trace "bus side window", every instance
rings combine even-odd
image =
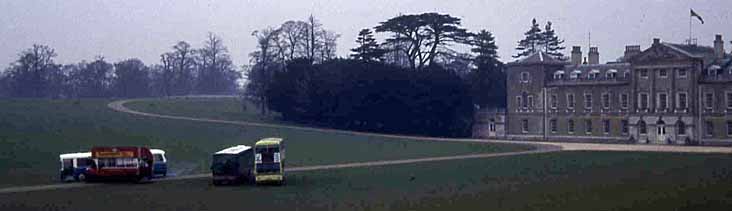
[[[77,161],[77,167],[86,167],[91,165],[92,164],[91,159],[85,158],[79,158]]]
[[[62,168],[72,168],[73,166],[73,160],[71,159],[63,159],[62,162]]]

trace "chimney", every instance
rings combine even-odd
[[[573,46],[572,48],[570,61],[571,59],[571,64],[576,65],[580,65],[582,62],[582,56],[581,47],[579,46]]]
[[[599,52],[597,47],[590,47],[588,55],[588,62],[590,65],[595,64],[599,64]]]
[[[725,51],[724,50],[724,43],[722,40],[722,35],[720,34],[718,34],[715,36],[714,45],[715,58],[719,59],[724,58]]]
[[[632,57],[640,53],[641,52],[640,45],[627,45],[625,48],[624,57],[622,58],[626,61],[627,61]]]
[[[660,44],[660,38],[654,38],[653,41],[653,45],[657,45]]]

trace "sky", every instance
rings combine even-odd
[[[514,49],[534,18],[543,25],[546,21],[550,21],[567,48],[564,53],[568,55],[572,46],[581,45],[586,56],[588,43],[599,48],[601,62],[613,61],[622,55],[626,45],[640,45],[645,50],[656,36],[666,42],[683,42],[689,37],[689,8],[693,9],[704,18],[705,25],[693,20],[693,36],[699,44],[711,46],[715,34],[722,34],[727,52],[732,51],[732,0],[619,0],[607,1],[585,0],[458,0],[454,1],[438,0],[341,0],[199,0],[121,0],[0,0],[0,69],[4,69],[17,59],[19,53],[36,43],[53,47],[58,55],[55,62],[67,64],[102,56],[113,63],[130,58],[138,58],[147,64],[159,63],[160,54],[169,51],[177,41],[187,41],[195,47],[201,47],[209,31],[222,38],[236,65],[249,64],[248,56],[256,47],[253,31],[280,24],[288,20],[306,20],[311,13],[328,29],[340,34],[337,55],[346,57],[355,45],[355,38],[361,28],[371,28],[396,15],[429,12],[446,13],[462,19],[462,25],[470,31],[489,30],[496,36],[500,59],[506,62],[515,60],[510,56],[517,53]]]

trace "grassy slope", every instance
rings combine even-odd
[[[95,145],[144,145],[168,150],[172,171],[179,174],[207,172],[210,154],[222,148],[237,144],[251,144],[262,137],[280,136],[288,139],[288,166],[296,166],[390,159],[409,158],[526,149],[521,146],[423,142],[397,142],[390,139],[359,136],[340,135],[292,130],[234,126],[186,121],[167,120],[142,117],[112,111],[106,107],[108,100],[83,100],[76,104],[70,100],[0,100],[0,187],[54,183],[57,177],[58,165],[58,153],[85,151]]]
[[[449,161],[408,165],[291,173],[286,187],[212,187],[203,179],[128,186],[114,185],[100,187],[7,195],[0,195],[0,210],[47,209],[78,210],[222,210],[229,208],[256,210],[322,210],[329,209],[354,210],[560,210],[728,210],[732,205],[732,159],[727,155],[701,155],[661,153],[585,152],[563,152],[557,153],[459,161]]]
[[[279,114],[273,112],[266,116],[261,114],[257,106],[248,102],[246,104],[246,110],[242,110],[241,100],[232,98],[219,98],[215,99],[207,98],[176,98],[172,99],[150,99],[142,101],[138,101],[127,103],[126,106],[134,110],[158,114],[175,115],[193,117],[227,120],[256,122],[263,123],[286,123],[278,120]]]

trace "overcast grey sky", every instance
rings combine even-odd
[[[531,0],[460,0],[456,1],[436,0],[373,0],[349,1],[321,0],[315,1],[293,0],[122,0],[108,1],[68,0],[0,0],[0,68],[4,69],[8,64],[16,59],[19,52],[35,43],[48,45],[56,49],[58,63],[70,63],[92,59],[99,54],[114,62],[127,58],[138,57],[148,64],[157,63],[160,55],[181,39],[199,48],[209,30],[222,37],[236,65],[248,63],[247,55],[256,47],[251,31],[271,26],[276,26],[287,20],[304,20],[312,13],[326,28],[341,34],[337,55],[346,56],[354,45],[354,39],[360,29],[373,26],[400,13],[441,12],[462,18],[464,26],[472,31],[487,29],[496,36],[502,61],[510,61],[516,43],[527,29],[532,18],[536,18],[540,22],[552,21],[559,35],[566,40],[567,54],[572,45],[581,45],[585,54],[589,31],[592,35],[592,44],[598,46],[602,62],[612,60],[622,55],[625,45],[638,44],[646,49],[654,36],[669,42],[682,42],[688,37],[689,23],[689,9],[692,8],[707,21],[704,25],[694,22],[694,35],[702,45],[711,45],[715,34],[723,34],[727,52],[732,48],[729,42],[732,38],[732,1],[728,0],[616,0],[612,1],[566,0],[541,1]]]

